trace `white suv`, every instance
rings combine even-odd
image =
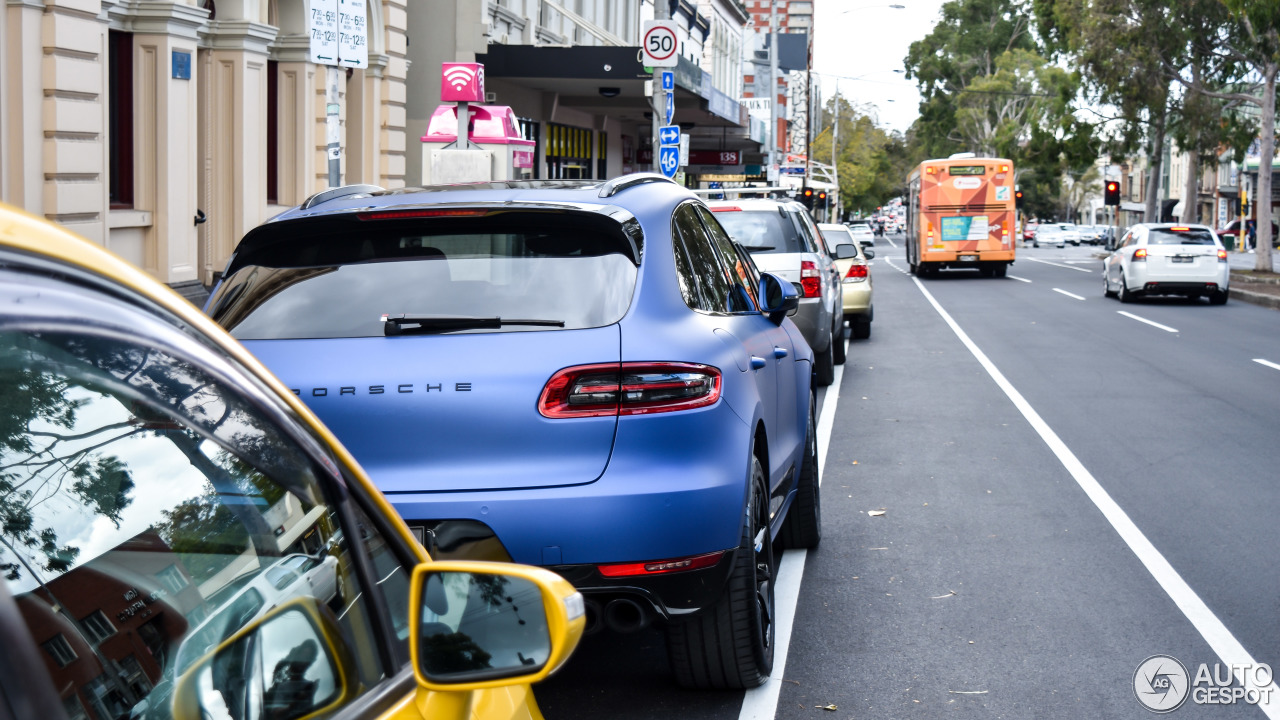
[[[814,372],[816,383],[825,387],[834,381],[834,365],[845,362],[845,347],[843,341],[843,292],[834,249],[827,247],[816,225],[803,205],[798,202],[768,199],[742,199],[707,202],[708,206],[730,237],[749,252],[760,271],[772,273],[792,282],[800,295],[799,309],[792,319],[814,352]]]
[[[1194,300],[1205,295],[1211,304],[1219,305],[1227,303],[1230,274],[1226,251],[1213,230],[1203,225],[1182,225],[1145,223],[1133,226],[1123,235],[1116,248],[1104,261],[1105,296],[1119,298],[1121,302],[1129,302],[1146,295],[1182,295]]]

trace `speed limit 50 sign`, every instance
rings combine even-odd
[[[643,65],[650,67],[674,67],[678,65],[679,51],[679,45],[676,22],[667,20],[652,20],[644,23],[642,41]]]

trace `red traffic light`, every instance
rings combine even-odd
[[[1118,181],[1108,181],[1105,183],[1104,202],[1105,205],[1116,206],[1120,205],[1120,186]]]
[[[813,190],[807,187],[803,189],[802,193],[805,198],[810,198],[813,194]]]
[[[826,200],[828,194],[824,191],[819,191],[818,195],[818,199],[821,200]]]

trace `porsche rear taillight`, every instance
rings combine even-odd
[[[671,362],[630,363],[582,365],[563,369],[555,373],[544,387],[538,402],[539,414],[552,419],[650,414],[692,409],[712,405],[717,401],[721,391],[721,374],[717,368],[699,364]]]
[[[854,264],[849,269],[844,278],[844,283],[851,283],[864,281],[868,276],[868,269],[866,265]]]
[[[803,297],[808,298],[815,298],[821,296],[821,284],[820,273],[815,262],[809,261],[802,261],[801,266],[801,283],[803,290]]]

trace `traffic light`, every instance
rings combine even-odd
[[[1022,190],[1016,190],[1014,194],[1015,194],[1015,205],[1016,209],[1022,209],[1023,205],[1024,196]]]
[[[808,186],[801,189],[800,200],[807,208],[811,209],[813,208],[814,194],[814,190]]]
[[[1110,206],[1118,206],[1120,203],[1120,185],[1118,181],[1108,181],[1105,183],[1104,204]]]
[[[817,194],[817,199],[819,203],[825,204],[827,197],[827,191],[820,190]]]

